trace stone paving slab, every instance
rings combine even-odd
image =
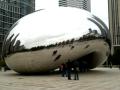
[[[120,90],[120,70],[117,68],[111,68],[113,69],[107,68],[98,68],[94,69],[89,71],[90,72],[83,73],[79,73],[79,80],[67,80],[67,78],[65,77],[61,77],[61,75],[60,74],[56,74],[40,75],[30,75],[26,76],[24,75],[20,75],[15,72],[11,70],[10,71],[2,72],[0,70],[0,90]],[[73,76],[72,77],[73,79]]]

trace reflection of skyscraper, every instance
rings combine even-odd
[[[59,6],[70,7],[68,6],[73,7],[75,7],[84,9],[88,11],[92,11],[91,10],[90,0],[59,0]]]
[[[20,18],[34,11],[35,9],[35,0],[0,0],[0,55],[1,53],[1,49],[3,40],[5,36],[5,35],[13,24],[15,22]]]
[[[109,16],[109,27],[111,32],[113,44],[113,46],[120,46],[120,17],[119,19],[120,13],[120,0],[108,0],[108,4]]]

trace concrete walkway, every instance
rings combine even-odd
[[[60,74],[38,75],[30,75],[28,76],[20,75],[13,71],[9,71],[3,72],[0,71],[0,90],[120,90],[120,70],[117,68],[111,68],[113,69],[107,68],[97,68],[85,73],[80,73],[79,76],[80,80],[67,80],[67,78],[63,77],[62,78]]]

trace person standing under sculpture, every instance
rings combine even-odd
[[[79,62],[77,60],[73,62],[74,75],[74,80],[79,80],[79,73],[78,75],[79,69]]]
[[[68,80],[71,80],[71,63],[69,59],[67,63],[66,62],[67,68],[67,72]]]
[[[66,64],[63,63],[61,66],[62,77],[67,76],[67,69],[66,71],[67,67],[66,69]]]
[[[108,67],[111,68],[112,68],[112,57],[113,56],[109,55],[108,60]]]

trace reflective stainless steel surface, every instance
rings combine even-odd
[[[40,10],[26,16],[21,19],[15,23],[6,37],[4,42],[2,56],[6,63],[9,67],[17,72],[22,73],[32,73],[52,70],[58,68],[58,66],[70,60],[72,61],[77,59],[82,60],[83,58],[88,62],[89,68],[94,68],[99,65],[103,64],[109,55],[111,47],[111,41],[109,32],[107,27],[103,22],[103,21],[86,11],[81,10],[81,9],[66,7],[58,7],[60,8],[52,9]],[[88,58],[86,59],[84,58],[86,57]]]

